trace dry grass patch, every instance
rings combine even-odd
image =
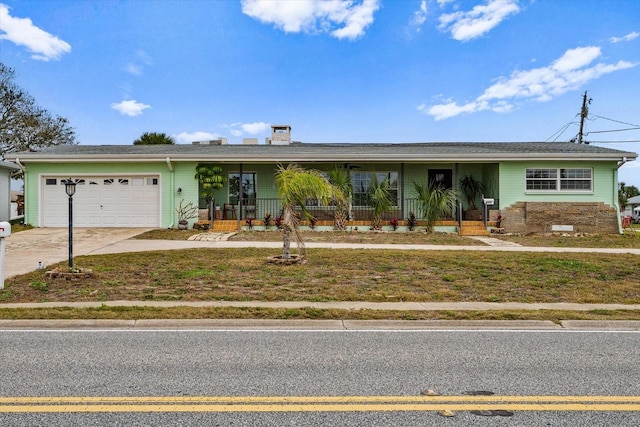
[[[628,233],[621,235],[581,235],[577,236],[569,235],[541,235],[519,236],[497,235],[491,236],[504,240],[517,243],[523,246],[544,247],[574,247],[597,248],[640,248],[640,232],[636,235]]]
[[[330,242],[368,244],[413,244],[434,245],[475,246],[483,246],[485,245],[477,240],[464,237],[451,233],[427,233],[423,231],[401,232],[373,231],[364,232],[354,231],[346,231],[342,232],[332,231],[302,231],[301,234],[304,242]],[[282,241],[282,232],[274,230],[272,231],[242,231],[233,235],[229,240],[234,241]]]
[[[0,319],[47,319],[107,319],[128,320],[151,319],[284,319],[347,320],[548,320],[558,323],[563,320],[640,320],[640,310],[603,310],[581,311],[541,310],[499,310],[477,311],[413,311],[320,309],[312,308],[276,309],[256,307],[242,308],[237,307],[215,308],[176,307],[166,308],[142,307],[109,307],[104,306],[97,308],[72,308],[0,309]]]
[[[353,250],[308,249],[308,264],[284,267],[268,264],[266,258],[278,251],[253,248],[234,249],[218,248],[117,254],[76,257],[76,266],[93,269],[93,277],[75,281],[46,279],[44,271],[36,271],[6,280],[4,290],[0,291],[0,302],[159,300],[205,301],[209,300],[318,301],[440,301],[546,302],[608,303],[640,304],[640,276],[637,269],[639,256],[618,254],[596,254],[520,253],[451,251]]]

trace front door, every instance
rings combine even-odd
[[[449,189],[453,187],[453,174],[451,169],[428,169],[428,180],[430,185],[438,185],[446,189]]]

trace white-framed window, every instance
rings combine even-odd
[[[368,193],[375,172],[378,183],[388,179],[390,200],[393,206],[398,206],[398,172],[383,172],[351,171],[351,179],[353,187],[353,206],[368,206]]]
[[[591,168],[526,168],[526,191],[593,191],[593,172]]]

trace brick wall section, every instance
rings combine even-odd
[[[552,225],[573,225],[573,233],[610,234],[615,234],[619,233],[616,209],[603,203],[587,203],[533,202],[518,202],[502,210],[502,226],[507,233],[553,233]]]

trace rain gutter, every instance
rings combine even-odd
[[[172,229],[174,225],[173,218],[173,214],[175,211],[175,196],[174,198],[173,193],[175,186],[175,178],[174,169],[170,157],[166,157],[166,163],[168,168],[170,172],[170,191],[171,197],[170,195],[171,215],[171,221],[172,221],[168,227],[170,229]]]
[[[619,234],[623,235],[622,221],[621,216],[621,212],[618,200],[618,181],[617,176],[618,176],[617,172],[627,161],[627,157],[623,157],[620,161],[619,160],[613,170],[615,179],[613,181],[614,189],[613,193],[614,205],[616,209],[618,226],[619,230]]]

